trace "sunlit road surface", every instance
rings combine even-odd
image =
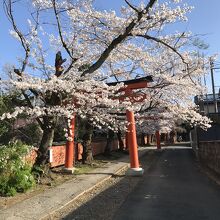
[[[161,147],[162,150],[169,149],[191,149],[191,147],[187,146],[183,146],[179,145],[181,146],[167,146]],[[148,147],[144,148],[144,149],[155,150],[158,148],[155,146],[152,146]]]
[[[182,146],[172,147],[165,147],[160,158],[144,175],[142,180],[135,189],[128,197],[113,219],[116,220],[132,219],[139,220],[143,219],[150,220],[216,220],[220,219],[220,186],[210,180],[204,173],[200,172],[199,168],[196,163],[191,148]]]

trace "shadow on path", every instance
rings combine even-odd
[[[123,175],[113,175],[110,181],[111,183],[106,185],[102,184],[101,188],[103,188],[101,192],[93,190],[84,196],[88,197],[86,198],[91,197],[91,199],[76,209],[71,212],[66,216],[61,219],[67,220],[83,220],[81,219],[88,220],[105,220],[112,219],[115,212],[122,204],[127,197],[130,192],[134,189],[137,184],[144,179],[141,177],[130,177]],[[162,153],[160,152],[151,152],[145,156],[140,160],[142,167],[146,170],[153,163],[159,158]],[[83,202],[83,197],[78,202]],[[98,193],[95,197],[93,196]],[[111,187],[108,186],[111,185]]]

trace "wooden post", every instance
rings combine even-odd
[[[65,162],[65,166],[64,170],[68,172],[73,173],[74,171],[73,162],[74,164],[74,149],[75,151],[74,146],[74,140],[75,124],[75,114],[74,116],[70,121],[70,127],[68,129],[68,140],[66,144],[66,149]]]
[[[131,111],[127,110],[126,112],[127,120],[129,124],[128,125],[128,143],[130,159],[130,168],[127,172],[127,175],[134,176],[138,176],[143,175],[143,169],[139,167],[138,151],[137,146],[136,130],[135,123],[134,113]]]

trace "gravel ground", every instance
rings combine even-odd
[[[108,220],[112,219],[114,214],[120,207],[128,195],[142,179],[141,177],[131,177],[125,176],[126,169],[117,174],[113,176],[104,182],[100,184],[94,188],[90,191],[84,194],[78,198],[70,204],[57,212],[54,215],[46,219],[56,220],[60,219],[67,220]],[[161,152],[152,152],[148,152],[148,153],[141,158],[140,162],[146,173],[150,165],[156,161],[159,156],[160,156]]]

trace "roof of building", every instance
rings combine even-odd
[[[122,81],[107,83],[107,85],[112,86],[114,86],[119,83],[124,83],[125,85],[134,84],[132,83],[147,82],[153,82],[153,79],[151,75],[148,76],[135,79]]]

